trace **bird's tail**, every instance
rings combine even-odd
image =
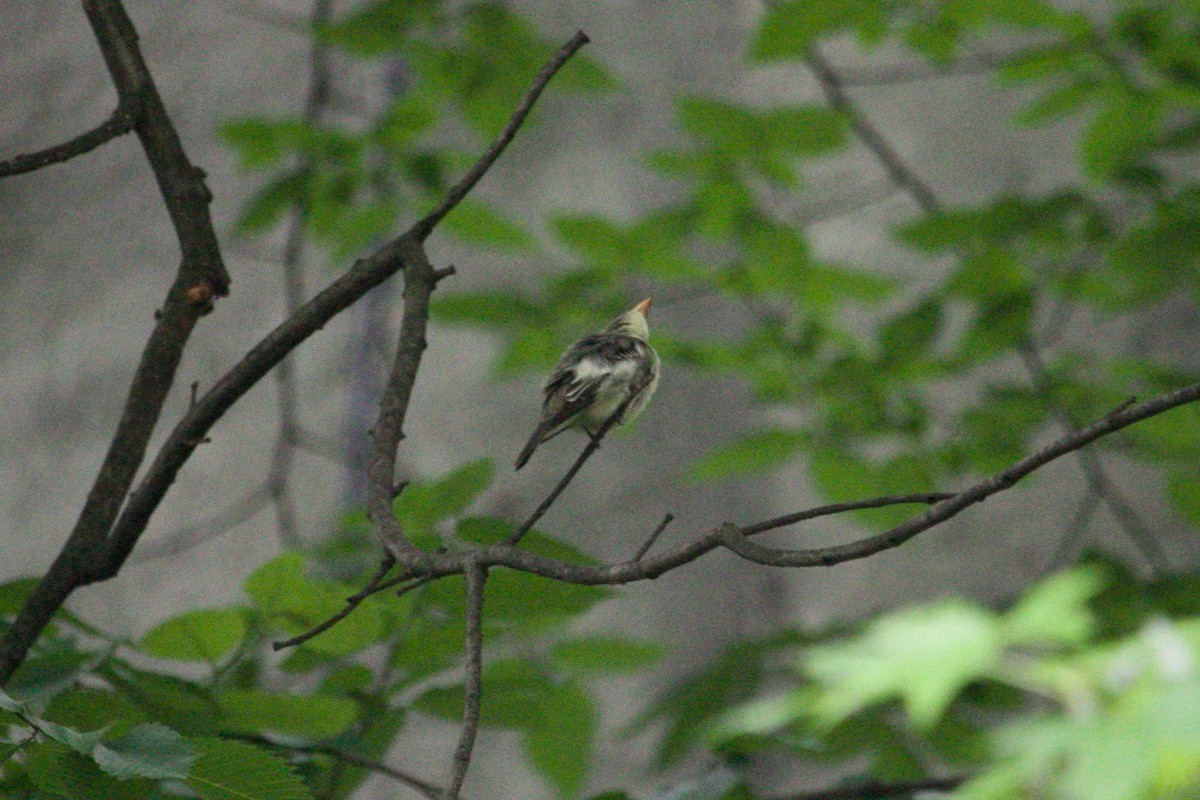
[[[515,464],[515,470],[519,471],[528,461],[543,439],[545,431],[545,425],[539,424],[517,458]]]

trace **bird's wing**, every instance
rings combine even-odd
[[[545,436],[552,435],[592,404],[597,393],[624,361],[641,358],[643,343],[633,337],[613,334],[593,334],[579,340],[565,351],[544,385],[542,424]]]

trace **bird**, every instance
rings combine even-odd
[[[544,384],[542,410],[538,424],[516,461],[515,469],[520,470],[528,461],[538,446],[564,430],[577,427],[594,438],[613,415],[621,412],[619,423],[630,422],[642,411],[657,388],[661,360],[648,342],[649,331],[646,317],[651,305],[651,298],[646,298],[631,309],[614,318],[598,332],[581,338],[565,350]]]

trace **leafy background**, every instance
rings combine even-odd
[[[510,167],[448,220],[446,249],[464,278],[436,301],[437,335],[494,348],[488,393],[525,394],[566,342],[645,294],[656,296],[655,338],[675,384],[634,431],[607,444],[603,453],[640,453],[647,475],[593,471],[597,504],[630,481],[664,485],[698,524],[708,508],[768,517],[757,494],[832,500],[949,487],[1007,464],[1062,427],[1096,417],[1132,393],[1143,396],[1194,381],[1197,189],[1193,179],[1200,55],[1194,4],[1136,4],[1081,12],[1033,0],[882,3],[781,2],[749,15],[743,38],[725,43],[736,80],[670,87],[671,130],[625,154],[646,184],[620,216],[587,196],[589,173],[573,174],[575,202],[541,206],[529,176],[554,176],[552,166]],[[590,610],[641,590],[579,589],[500,572],[487,584],[484,740],[508,745],[543,796],[780,798],[793,778],[822,764],[830,783],[964,778],[957,797],[1167,798],[1193,796],[1200,776],[1194,528],[1198,518],[1196,412],[1184,408],[1102,443],[1106,487],[1082,463],[986,509],[970,537],[947,528],[899,555],[820,577],[762,576],[753,586],[802,588],[763,612],[727,609],[704,585],[675,575],[661,625],[598,625]],[[370,532],[350,501],[318,538],[240,571],[237,591],[130,633],[67,613],[3,695],[3,788],[11,797],[346,797],[409,792],[338,756],[397,763],[437,782],[449,748],[411,762],[391,744],[450,729],[461,709],[462,584],[452,580],[367,602],[346,622],[281,658],[267,646],[330,615],[375,566]],[[382,1],[344,11],[309,34],[336,52],[343,75],[403,74],[386,103],[312,124],[293,114],[242,113],[218,129],[252,193],[230,225],[239,247],[270,240],[293,205],[302,204],[314,260],[336,267],[432,203],[501,122],[558,37],[534,14],[503,5]],[[495,463],[441,444],[443,469],[415,469],[396,511],[425,547],[463,547],[504,537],[540,483],[507,488],[508,447]],[[621,47],[602,41],[562,75],[527,133],[531,149],[591,132],[572,115],[594,104],[622,109]],[[940,96],[897,110],[905,71],[957,83],[966,114],[996,104],[1005,128],[978,123],[958,148],[936,141]],[[627,553],[633,544],[584,530],[589,516],[575,513],[530,537],[527,545],[575,561]],[[703,639],[710,617],[760,618],[725,646],[703,645],[712,657],[681,671],[678,608]],[[671,437],[687,392],[737,402],[683,446]],[[861,108],[828,103],[813,78],[812,47],[832,62],[859,65],[848,81]],[[893,187],[860,141],[865,112],[912,169]],[[468,414],[428,414],[410,441],[454,442],[436,431]],[[805,537],[867,531],[897,518],[885,510]],[[1,587],[0,613],[13,614],[30,583],[19,579]],[[1020,168],[996,169],[991,148],[1029,148]],[[613,695],[649,685],[621,725]],[[715,567],[724,583],[750,570],[726,560]],[[738,503],[723,500],[730,485],[751,487]],[[1148,521],[1133,525],[1116,496]],[[557,469],[539,454],[543,479]]]

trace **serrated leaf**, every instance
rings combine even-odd
[[[200,609],[184,613],[160,623],[144,635],[139,643],[139,648],[150,655],[175,660],[216,662],[232,651],[244,641],[248,628],[244,615],[241,611],[232,609]]]
[[[98,744],[91,755],[105,773],[121,779],[140,777],[159,779],[182,779],[186,777],[195,761],[196,755],[194,749],[176,732],[158,723],[150,723],[137,726],[125,736],[115,741]]]
[[[219,709],[211,695],[204,687],[174,676],[154,673],[135,669],[118,660],[110,660],[102,674],[125,699],[148,716],[182,733],[203,735],[214,732],[218,726]]]
[[[273,693],[249,689],[245,690],[226,690],[216,696],[226,724],[233,729],[246,733],[275,733],[319,739],[342,733],[352,726],[359,716],[359,706],[348,698],[326,695],[308,695]]]
[[[526,751],[534,767],[553,784],[561,796],[572,797],[579,792],[587,776],[596,728],[596,714],[591,696],[581,687],[571,681],[552,687],[539,701],[535,724],[527,729],[525,740]]]
[[[642,641],[623,638],[597,636],[565,640],[556,644],[551,653],[552,661],[562,669],[584,674],[599,673],[635,673],[652,666],[660,660],[664,651],[664,646],[656,642]]]
[[[302,780],[286,763],[258,748],[241,742],[208,738],[191,740],[197,752],[197,759],[185,783],[207,800],[312,800],[312,796]]]
[[[57,742],[34,742],[23,748],[25,766],[34,785],[53,796],[67,800],[141,800],[148,797],[154,785],[146,780],[121,781],[102,772],[93,760]]]

